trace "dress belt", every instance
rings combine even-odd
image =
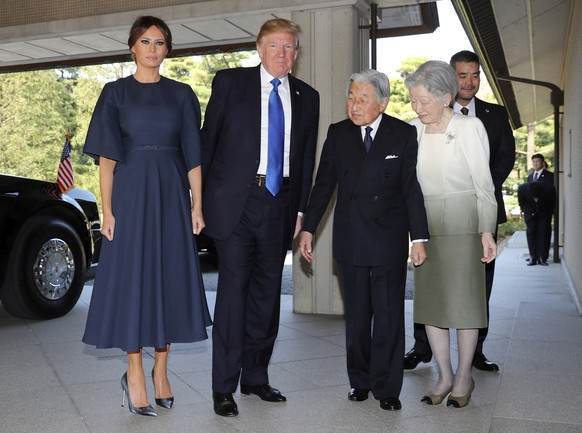
[[[477,191],[473,190],[467,190],[465,191],[460,191],[447,193],[439,194],[424,195],[424,199],[427,200],[440,200],[449,198],[453,198],[469,196],[475,196]]]
[[[150,151],[155,150],[153,151],[162,150],[171,150],[178,151],[180,147],[174,146],[152,145],[142,145],[144,146],[139,146],[133,147],[128,150],[133,151]]]
[[[255,178],[255,180],[254,184],[261,187],[266,187],[266,175],[261,175],[257,174]],[[282,185],[285,185],[283,186],[289,185],[289,177],[283,177],[283,180]]]

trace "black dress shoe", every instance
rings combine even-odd
[[[547,261],[543,260],[539,262],[539,265],[545,266],[549,266],[548,265]]]
[[[424,355],[418,352],[414,348],[405,354],[404,359],[404,370],[412,370],[416,368],[420,362],[427,363],[431,361],[432,355]]]
[[[380,398],[380,407],[385,410],[393,411],[400,410],[402,407],[400,400],[397,398],[390,397],[388,398]]]
[[[272,387],[268,384],[254,385],[241,385],[241,393],[247,395],[254,394],[260,397],[262,400],[270,402],[285,402],[286,398],[280,391]]]
[[[536,259],[531,259],[527,264],[527,266],[534,266],[538,264],[538,260]]]
[[[482,354],[475,354],[472,365],[476,369],[489,372],[499,372],[499,366],[495,363],[490,361]]]
[[[367,399],[368,398],[369,390],[367,389],[361,389],[353,388],[349,391],[348,396],[348,400],[353,401],[363,401]]]
[[[226,417],[232,417],[238,415],[238,408],[236,403],[231,393],[223,393],[213,392],[214,411],[218,415]]]

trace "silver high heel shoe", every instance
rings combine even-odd
[[[171,409],[173,405],[174,401],[174,397],[172,395],[171,397],[161,398],[155,398],[156,405],[157,405],[166,409]],[[154,369],[152,367],[152,374],[151,372],[152,377],[152,381],[154,384],[154,392],[156,391],[155,390]]]
[[[128,401],[128,407],[130,412],[135,414],[147,416],[151,416],[156,417],[157,413],[153,407],[149,405],[142,407],[137,407],[133,405],[130,394],[127,379],[127,372],[121,377],[122,399],[122,408],[125,404],[125,396],[127,393]]]

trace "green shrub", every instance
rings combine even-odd
[[[524,221],[521,217],[517,216],[509,216],[507,222],[498,226],[498,242],[505,238],[511,236],[514,232],[519,231],[526,231],[526,226]]]

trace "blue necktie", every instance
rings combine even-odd
[[[268,156],[266,178],[266,187],[274,197],[280,192],[283,178],[283,161],[284,139],[284,113],[281,99],[278,93],[278,87],[281,83],[279,79],[275,78],[271,81],[273,88],[269,96],[268,113]]]
[[[369,152],[370,149],[373,141],[371,136],[371,132],[373,129],[373,128],[369,126],[365,128],[366,133],[365,134],[364,140],[364,144],[366,152]]]

